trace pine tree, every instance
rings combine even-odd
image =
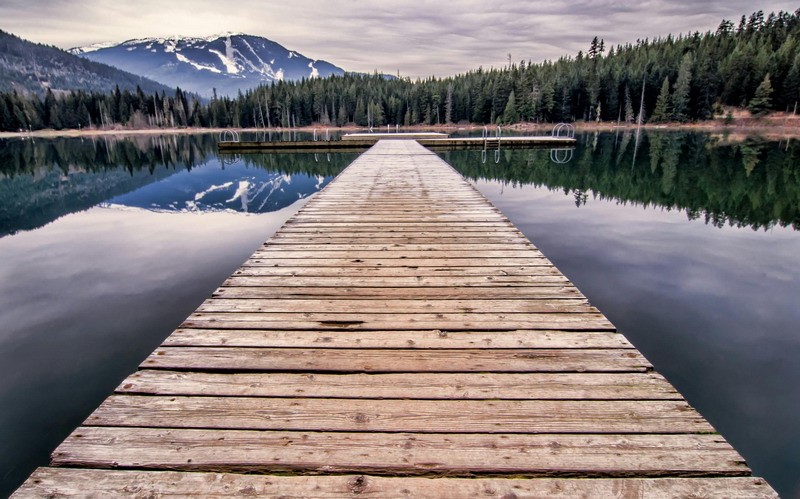
[[[598,56],[599,50],[599,39],[596,35],[592,40],[588,51],[587,54],[590,59],[594,59]]]
[[[372,125],[375,126],[381,126],[385,124],[385,119],[383,110],[381,106],[371,101],[370,100],[369,109],[369,116],[371,117]]]
[[[655,108],[651,117],[650,121],[655,122],[664,122],[668,121],[671,115],[670,112],[670,85],[668,76],[666,77],[663,83],[657,99]]]
[[[624,108],[625,118],[625,122],[629,124],[633,123],[635,120],[635,116],[629,87],[626,83],[625,90],[625,101]]]
[[[769,74],[768,73],[757,88],[754,96],[751,100],[748,107],[751,113],[756,116],[762,116],[768,114],[772,107],[772,92],[773,92]]]
[[[448,124],[452,123],[453,103],[453,84],[449,82],[447,89],[447,93],[445,105],[445,122]]]
[[[502,119],[504,123],[510,124],[515,123],[519,121],[519,116],[516,107],[516,101],[513,89],[510,94],[506,105],[504,110]]]
[[[795,58],[783,83],[782,96],[787,105],[788,109],[795,110],[800,96],[800,53]]]
[[[689,119],[690,105],[690,95],[693,60],[692,53],[686,53],[682,59],[672,98],[673,119],[680,122],[684,122]]]
[[[367,110],[362,98],[359,98],[356,104],[354,115],[354,121],[356,125],[361,126],[367,126],[368,124]]]
[[[5,100],[1,94],[0,97],[0,131],[13,131],[11,113],[9,110]]]

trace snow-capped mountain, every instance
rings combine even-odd
[[[266,38],[242,34],[229,33],[205,38],[191,38],[181,37],[136,39],[113,45],[105,43],[70,49],[71,53],[94,61],[101,62],[173,87],[179,87],[210,98],[215,88],[219,95],[236,95],[240,89],[244,91],[262,84],[280,80],[295,80],[344,74],[344,70],[326,61],[311,59]]]

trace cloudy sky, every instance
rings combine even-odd
[[[735,20],[754,11],[794,11],[799,5],[790,1],[716,0],[454,0],[446,1],[423,0],[241,0],[231,3],[219,0],[140,0],[133,2],[110,0],[1,0],[0,5],[0,28],[30,40],[66,48],[102,42],[119,42],[133,38],[174,36],[202,36],[231,31],[267,37],[312,58],[324,59],[352,71],[379,71],[413,77],[446,76],[476,68],[506,65],[509,52],[514,61],[551,59],[585,50],[594,35],[605,39],[607,46],[670,33],[714,30],[723,18]]]

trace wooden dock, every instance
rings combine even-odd
[[[218,151],[225,153],[275,153],[298,152],[364,152],[380,140],[414,140],[427,148],[436,150],[481,149],[503,149],[549,147],[563,148],[575,146],[575,138],[563,136],[514,136],[502,137],[492,136],[484,138],[478,137],[448,137],[444,134],[426,133],[363,133],[344,136],[342,140],[268,141],[241,141],[219,142]]]
[[[179,327],[98,409],[53,452],[51,466],[37,469],[14,497],[111,496],[159,497],[163,495],[217,496],[406,497],[776,497],[763,479],[753,477],[743,460],[586,298],[488,201],[449,166],[415,141],[381,141],[360,157],[292,218]]]

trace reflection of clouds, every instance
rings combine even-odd
[[[138,3],[85,1],[81,9],[74,9],[71,3],[58,0],[36,1],[37,15],[32,15],[30,2],[7,0],[0,7],[0,16],[16,34],[67,48],[102,41],[118,41],[146,36],[205,36],[227,29],[267,37],[314,59],[325,59],[348,70],[370,72],[374,69],[416,77],[449,75],[483,66],[504,66],[509,52],[516,61],[552,59],[586,50],[593,36],[604,38],[608,46],[662,35],[714,30],[724,17],[737,22],[739,17],[757,9],[794,12],[796,2],[773,0],[756,6],[750,1],[740,0],[699,2],[692,0],[654,0],[646,2],[625,2],[618,0],[592,0],[557,2],[540,2],[458,0],[446,3],[430,0],[402,0],[360,3],[344,0],[321,2],[306,0],[272,4],[266,10],[261,2],[241,0],[236,9],[220,10],[217,3],[210,0],[159,2],[144,0]],[[142,32],[142,25],[153,31]]]

